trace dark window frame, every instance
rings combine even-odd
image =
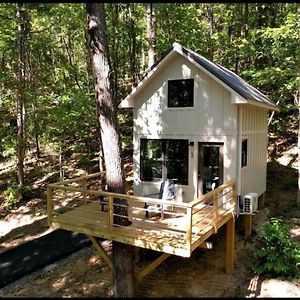
[[[174,184],[188,185],[189,169],[189,140],[181,139],[152,139],[140,138],[140,179],[143,181],[149,181],[153,182],[157,181],[161,181],[165,179],[174,179]],[[161,157],[151,158],[144,157],[145,153],[145,149],[148,141],[156,141],[161,143]],[[168,177],[168,172],[172,172],[172,167],[168,168],[168,164],[170,167],[174,162],[183,163],[186,168],[186,173],[184,178],[176,179],[177,178]],[[160,163],[161,173],[161,177],[147,176],[144,167],[147,162],[154,163]],[[186,150],[186,155],[183,154],[179,157],[170,157],[172,152],[167,149],[172,142],[182,142],[182,145],[179,147],[184,147]],[[171,154],[168,157],[167,153]]]
[[[246,139],[242,139],[241,148],[241,167],[243,167],[247,166],[248,162],[248,140]]]
[[[167,102],[168,108],[183,108],[194,107],[194,78],[190,78],[186,79],[182,79],[168,80],[168,104]],[[180,89],[180,86],[184,85],[185,84],[186,84],[188,90],[186,91],[188,94],[188,103],[183,97],[185,96],[183,95],[184,91],[182,90],[178,91],[175,93],[177,96],[180,92],[180,94],[179,98],[177,100],[178,104],[175,104],[175,100],[171,98],[173,93],[172,90]]]

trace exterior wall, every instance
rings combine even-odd
[[[242,139],[248,139],[248,157],[247,166],[241,168],[241,196],[251,192],[256,192],[259,196],[266,191],[267,160],[268,125],[268,111],[264,109],[259,109],[256,107],[247,106],[242,106],[242,132],[241,130]]]
[[[159,192],[160,182],[146,182],[140,180],[140,138],[144,138],[187,139],[194,142],[194,146],[189,147],[189,185],[176,185],[175,191],[177,200],[187,202],[191,201],[197,197],[198,169],[198,142],[224,142],[224,172],[223,177],[225,182],[236,177],[237,135],[237,106],[231,103],[231,93],[180,55],[176,55],[173,59],[166,67],[161,69],[156,75],[135,97],[135,106],[133,112],[134,120],[133,139],[134,151],[133,155],[134,165],[134,193],[137,195],[144,195]],[[183,78],[194,78],[194,108],[167,108],[167,100],[168,80],[177,79]]]

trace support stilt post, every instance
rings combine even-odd
[[[234,266],[234,251],[235,231],[235,222],[234,215],[226,224],[226,273],[228,274],[232,274]]]
[[[248,214],[250,215],[244,215],[244,233],[245,237],[247,237],[251,235],[252,233],[252,214]]]

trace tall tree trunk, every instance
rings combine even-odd
[[[85,53],[85,63],[86,69],[85,67],[86,75],[86,81],[87,83],[86,88],[87,92],[91,95],[93,94],[94,87],[94,83],[92,79],[94,79],[89,75],[92,74],[92,67],[91,56],[89,51],[88,34],[87,29],[86,27],[84,32],[85,36],[85,49],[84,47]],[[91,98],[93,97],[92,95]]]
[[[17,11],[16,15],[17,23],[17,33],[18,55],[18,89],[16,105],[17,117],[17,151],[18,155],[17,170],[18,184],[23,187],[24,184],[24,169],[25,149],[26,145],[25,128],[25,115],[26,111],[25,94],[25,58],[26,26],[26,18],[23,3],[17,3]]]
[[[297,96],[295,97],[297,106],[298,108],[298,186],[297,201],[297,205],[299,205],[300,207],[300,80],[298,83],[298,98]],[[299,79],[300,77],[300,51],[298,50],[297,63],[298,71]],[[298,19],[299,21],[300,15],[300,3],[298,3],[297,6],[297,11]],[[298,21],[298,42],[300,43],[300,25]]]
[[[149,44],[148,57],[148,68],[149,68],[155,63],[156,59],[156,36],[155,29],[156,25],[155,14],[155,3],[148,3],[146,4],[147,22],[147,39]]]
[[[63,141],[60,141],[59,152],[59,167],[60,181],[63,181],[64,179],[63,161],[62,154],[63,156],[63,151],[62,147]]]
[[[132,82],[133,85],[137,84],[138,74],[137,70],[136,53],[136,39],[135,20],[135,15],[134,17],[135,11],[135,3],[130,3],[129,5],[129,9],[130,29],[130,42],[131,40],[130,47],[130,59]]]
[[[118,50],[119,52],[118,33],[118,29],[119,23],[118,19],[119,11],[119,7],[118,3],[112,3],[113,8],[112,21],[113,26],[114,30],[114,34],[112,39],[112,43],[113,53],[112,52],[113,62],[112,66],[113,68],[113,97],[114,101],[117,101],[118,97],[118,83],[119,67]]]
[[[270,12],[270,18],[269,22],[270,24],[269,26],[273,28],[276,27],[277,11],[277,3],[268,3],[268,7]]]
[[[34,134],[36,150],[36,157],[39,158],[40,158],[40,154],[39,137],[39,124],[37,119],[36,108],[36,101],[34,98],[32,101],[33,118],[34,128]]]
[[[93,68],[95,83],[95,89],[97,102],[99,103],[100,113],[99,119],[104,156],[106,168],[106,177],[108,190],[114,192],[121,193],[125,193],[125,184],[122,167],[119,130],[118,126],[116,110],[116,104],[112,101],[111,80],[107,40],[106,35],[104,3],[87,3],[86,6],[88,18],[87,23],[89,38],[89,46],[91,51]],[[134,274],[134,247],[129,245],[113,241],[113,285],[114,297],[133,297],[135,281]],[[126,218],[120,218],[115,221],[119,224],[128,225],[124,220],[129,220]],[[124,204],[122,202],[117,203]]]
[[[36,152],[36,157],[40,159],[40,151],[39,134],[40,128],[37,116],[37,109],[36,92],[37,88],[35,78],[35,72],[36,66],[33,59],[33,54],[31,50],[28,50],[28,57],[27,61],[28,65],[28,80],[31,92],[32,98],[31,106],[32,110],[33,126],[33,133],[35,142]]]
[[[254,26],[259,29],[263,28],[264,22],[264,11],[263,4],[261,3],[256,3],[257,19],[257,24]],[[261,56],[258,57],[257,56],[254,62],[256,68],[259,69],[264,68],[265,64],[264,58]],[[261,36],[259,36],[256,40],[256,51],[261,52],[259,51],[263,51],[263,45]]]
[[[65,48],[69,63],[72,70],[73,71],[72,76],[74,79],[80,91],[82,91],[82,89],[79,83],[77,72],[77,69],[75,63],[73,62],[73,58],[74,56],[72,52],[71,43],[70,33],[68,36],[68,40],[67,42],[63,36],[61,38],[61,42]]]
[[[297,201],[297,205],[300,206],[300,84],[299,82],[298,97],[297,101],[298,113],[298,154],[298,184]],[[300,71],[299,74],[300,76]]]
[[[213,53],[214,55],[213,48],[213,42],[212,38],[213,32],[213,3],[210,3],[206,4],[208,16],[209,26],[209,50],[208,48],[209,55],[211,60],[213,60]]]
[[[246,38],[247,38],[249,29],[249,23],[248,25],[249,19],[248,21],[249,17],[249,6],[248,6],[249,4],[247,2],[243,4],[244,8],[243,13],[243,22],[241,35]]]

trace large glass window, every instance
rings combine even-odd
[[[188,184],[188,140],[168,140],[164,139],[160,140],[150,139],[141,139],[141,179],[146,181],[150,181],[168,179],[173,179],[175,183]]]
[[[169,80],[168,83],[168,107],[193,107],[194,99],[194,79],[180,79],[178,80]]]

